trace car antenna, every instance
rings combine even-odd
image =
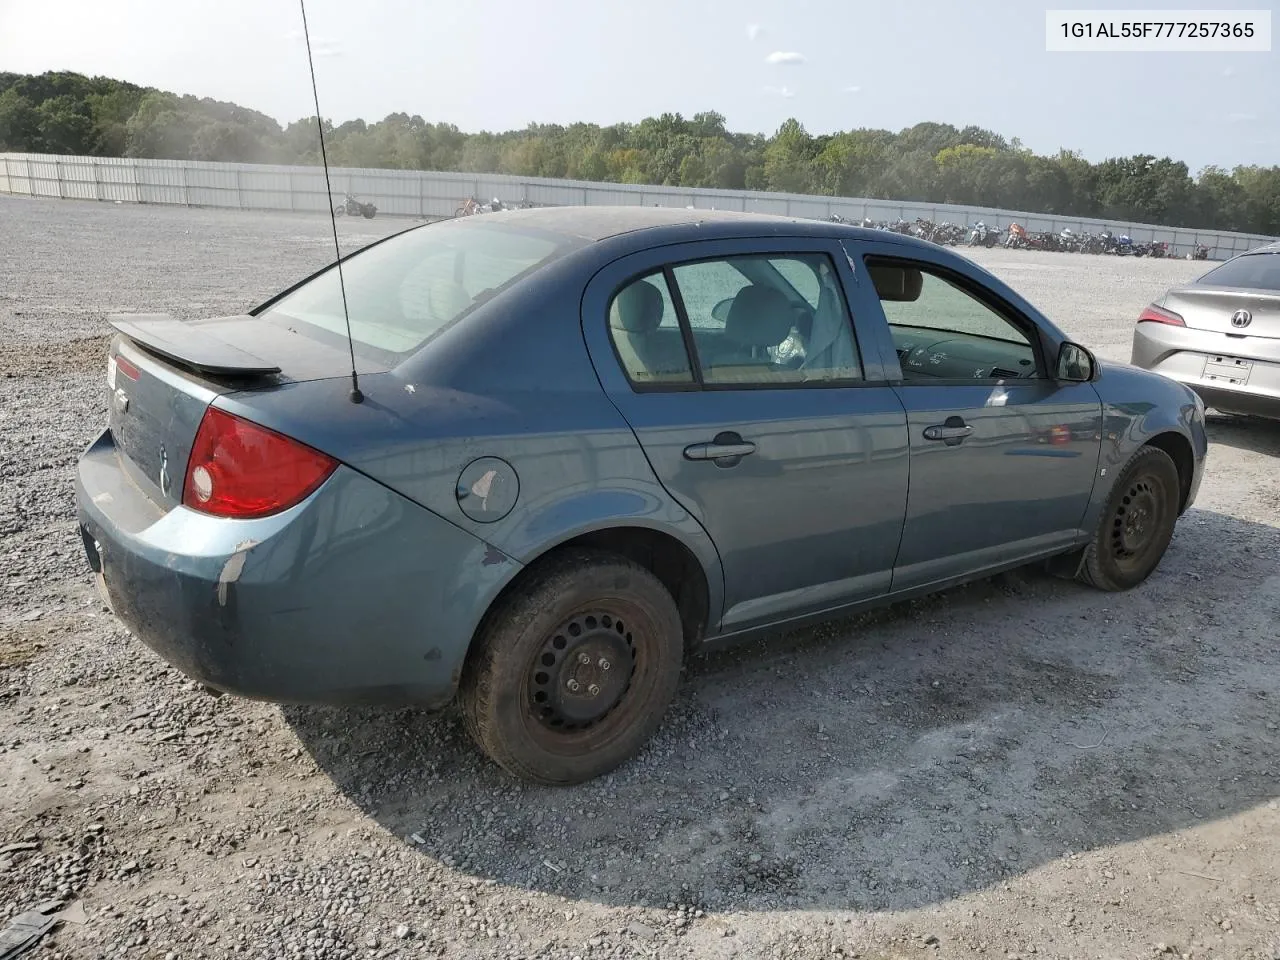
[[[353,403],[361,403],[364,398],[359,386],[342,265],[342,261],[333,202],[333,197],[324,138],[323,121],[321,116],[310,41],[305,9],[305,0],[299,0],[301,9],[305,41],[314,99],[321,151],[335,251],[337,272],[339,280],[351,365],[351,386],[350,398]]]

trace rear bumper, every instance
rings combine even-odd
[[[116,615],[137,637],[172,665],[209,687],[250,698],[292,703],[383,703],[441,707],[452,698],[471,637],[486,607],[519,565],[480,540],[356,471],[342,467],[306,501],[280,514],[256,520],[219,520],[183,508],[161,509],[134,485],[121,467],[110,431],[106,431],[81,456],[76,477],[78,514],[87,555]]]
[[[1152,323],[1136,324],[1132,347],[1132,363],[1185,384],[1197,392],[1207,405],[1224,412],[1280,418],[1280,339],[1254,337],[1228,337],[1224,334]]]

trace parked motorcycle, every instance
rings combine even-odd
[[[969,246],[981,246],[988,249],[993,247],[998,243],[1003,232],[1000,228],[987,226],[983,221],[978,221],[971,230],[967,241]]]
[[[362,202],[348,192],[342,203],[337,205],[333,209],[334,215],[362,216],[367,219],[372,219],[376,215],[377,207],[372,203]]]
[[[1187,254],[1187,259],[1194,260],[1208,260],[1209,249],[1206,245],[1198,243],[1194,247],[1192,251]]]

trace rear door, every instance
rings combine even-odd
[[[916,251],[883,244],[884,256],[867,256],[868,272],[877,279],[899,277],[891,271],[918,271],[915,283],[881,283],[881,304],[902,376],[896,390],[906,409],[911,457],[910,492],[902,541],[893,576],[894,591],[936,584],[1001,565],[1044,555],[1077,542],[1094,483],[1101,442],[1101,401],[1091,383],[1063,383],[1050,376],[1040,336],[1033,321],[977,282]]]
[[[887,593],[905,513],[908,463],[905,414],[887,380],[874,336],[858,319],[868,306],[838,245],[817,239],[776,239],[711,241],[658,248],[614,262],[591,281],[583,301],[583,332],[604,389],[632,427],[662,485],[705,527],[720,553],[725,581],[722,631],[731,632],[839,606]]]

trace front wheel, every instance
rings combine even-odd
[[[621,556],[591,551],[575,551],[550,560],[504,598],[486,619],[463,673],[459,694],[465,728],[484,752],[508,772],[525,780],[554,785],[578,784],[611,771],[636,753],[656,731],[676,689],[684,655],[681,619],[670,593],[650,571]]]
[[[345,204],[334,205],[333,212],[336,216],[344,216],[346,213],[346,208]]]
[[[1129,462],[1113,488],[1092,541],[1086,548],[1078,576],[1083,581],[1099,589],[1110,591],[1128,590],[1144,582],[1160,563],[1172,538],[1180,504],[1181,486],[1177,468],[1168,454],[1157,448],[1144,446]]]

